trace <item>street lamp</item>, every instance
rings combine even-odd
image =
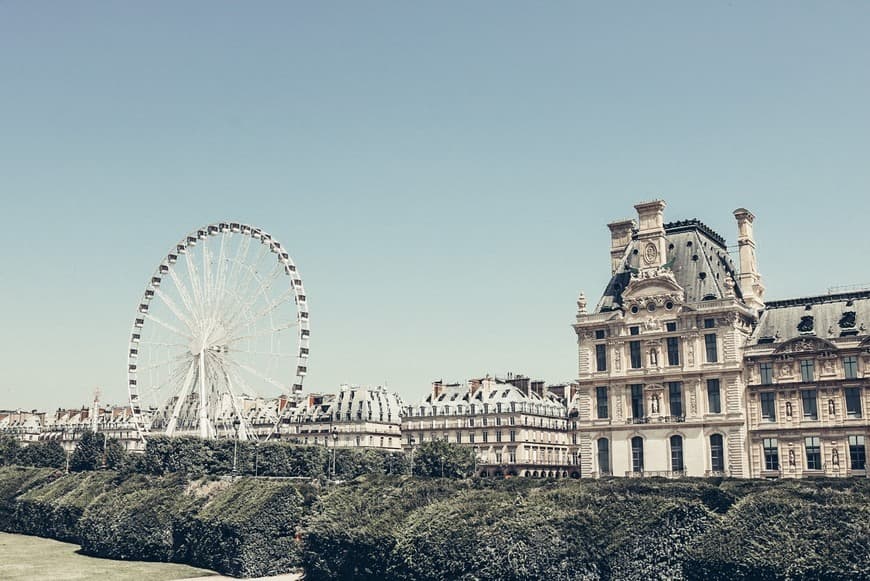
[[[442,454],[439,458],[440,460],[440,466],[441,476],[443,479],[444,475],[444,464],[445,458]]]
[[[233,476],[237,476],[238,443],[239,431],[241,423],[240,419],[236,416],[233,421],[232,425],[235,433],[234,444],[233,465],[232,470]]]
[[[258,452],[260,441],[259,439],[256,439],[254,443],[255,453],[255,461],[254,465],[255,471],[255,477],[259,476],[258,475]]]
[[[414,476],[414,453],[416,440],[413,436],[409,436],[409,444],[411,448],[410,462],[411,466],[411,475]]]
[[[332,429],[332,438],[333,444],[332,457],[331,476],[334,480],[336,469],[336,451],[338,436],[338,432],[337,427],[333,426]]]

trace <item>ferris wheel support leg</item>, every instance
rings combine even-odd
[[[199,356],[199,367],[200,371],[199,378],[199,432],[201,438],[206,439],[210,437],[210,428],[207,414],[206,399],[205,359],[202,352]]]
[[[194,372],[194,365],[190,365],[182,388],[174,405],[172,414],[167,426],[166,433],[167,436],[172,436],[176,428],[178,417],[184,401],[191,386]]]

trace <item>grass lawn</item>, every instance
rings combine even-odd
[[[78,554],[78,545],[37,537],[23,535],[0,533],[0,578],[8,581],[59,580],[92,581],[163,581],[215,575],[215,572],[179,564],[133,561],[120,561],[96,558]]]

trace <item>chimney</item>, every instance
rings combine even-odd
[[[618,269],[623,261],[626,250],[631,241],[632,233],[635,224],[634,220],[624,220],[611,223],[607,225],[611,232],[611,274],[614,274]]]
[[[637,232],[638,248],[640,256],[639,265],[640,271],[649,270],[658,270],[666,261],[666,252],[667,248],[663,218],[663,213],[666,203],[662,200],[649,201],[635,205],[638,215],[639,226]]]
[[[432,393],[433,395],[432,400],[433,402],[440,396],[443,391],[443,380],[439,380],[432,383]]]
[[[756,247],[753,232],[753,224],[755,217],[751,212],[744,208],[739,208],[733,212],[738,224],[738,240],[740,273],[737,280],[745,302],[750,307],[756,310],[761,310],[764,306],[763,297],[765,289],[761,281],[761,277],[758,271],[756,256]]]
[[[544,381],[540,380],[531,381],[531,392],[536,394],[540,397],[543,397],[544,387]]]

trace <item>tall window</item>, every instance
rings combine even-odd
[[[776,396],[775,392],[762,392],[760,395],[762,419],[771,422],[776,422]]]
[[[516,440],[516,431],[514,430],[510,430],[509,435],[509,437],[511,442],[515,442]]]
[[[866,470],[866,459],[865,436],[861,435],[848,436],[851,466],[852,470]]]
[[[462,433],[461,431],[457,431],[456,434],[456,443],[462,443]]]
[[[683,445],[683,439],[680,435],[675,435],[670,437],[671,461],[671,470],[675,472],[680,472],[684,470]]]
[[[765,470],[772,471],[779,470],[778,443],[776,438],[765,438],[763,441],[763,449],[765,465]]]
[[[605,419],[609,417],[608,390],[607,386],[601,386],[596,388],[597,416],[600,419]]]
[[[721,411],[720,383],[719,379],[708,379],[707,382],[708,407],[709,413],[719,414]]]
[[[715,328],[715,319],[711,318],[706,318],[708,319],[704,319],[703,324],[704,328]]]
[[[632,417],[639,419],[644,417],[643,384],[631,384],[631,395]]]
[[[595,346],[596,352],[596,367],[597,371],[606,371],[607,367],[606,344],[598,344]]]
[[[502,432],[501,430],[497,430],[496,433],[496,442],[501,442],[502,440]]]
[[[803,382],[814,382],[814,361],[810,360],[803,360],[800,362],[801,376]]]
[[[725,463],[724,460],[724,448],[722,435],[718,434],[713,434],[710,438],[711,462],[711,469],[714,471],[723,472]]]
[[[705,341],[706,361],[709,363],[713,363],[718,361],[717,343],[716,334],[704,334]]]
[[[808,470],[821,470],[822,468],[820,443],[820,439],[817,435],[810,437],[806,437],[805,442],[806,458],[807,462],[806,466]]]
[[[487,431],[483,431],[482,434],[484,444],[488,442],[488,433]]]
[[[853,418],[858,418],[862,417],[861,403],[860,388],[847,388],[843,391],[845,392],[845,397],[847,416]]]
[[[817,394],[816,390],[802,390],[801,393],[803,408],[803,415],[805,419],[818,420],[817,398]]]
[[[595,338],[600,340],[605,338],[605,331],[604,329],[600,329],[595,331]]]
[[[769,385],[773,383],[773,365],[770,363],[761,363],[760,368],[761,384],[765,385]]]
[[[679,337],[668,337],[666,341],[667,343],[667,350],[668,366],[676,366],[680,364],[680,341]]]
[[[598,456],[598,461],[599,473],[603,475],[612,473],[610,461],[609,444],[609,440],[606,438],[601,438],[597,440]]]
[[[668,385],[670,411],[670,415],[675,416],[683,416],[682,399],[682,390],[680,382],[669,382]]]
[[[639,436],[636,436],[631,439],[632,461],[632,470],[635,472],[643,472],[644,468],[643,438]]]
[[[666,331],[669,332],[675,332],[677,329],[677,323],[675,322],[667,322],[666,325]]]
[[[843,361],[844,367],[845,379],[855,379],[858,375],[857,360],[857,356],[846,356]]]
[[[630,355],[630,365],[632,369],[637,369],[641,368],[641,345],[640,341],[629,341]]]

